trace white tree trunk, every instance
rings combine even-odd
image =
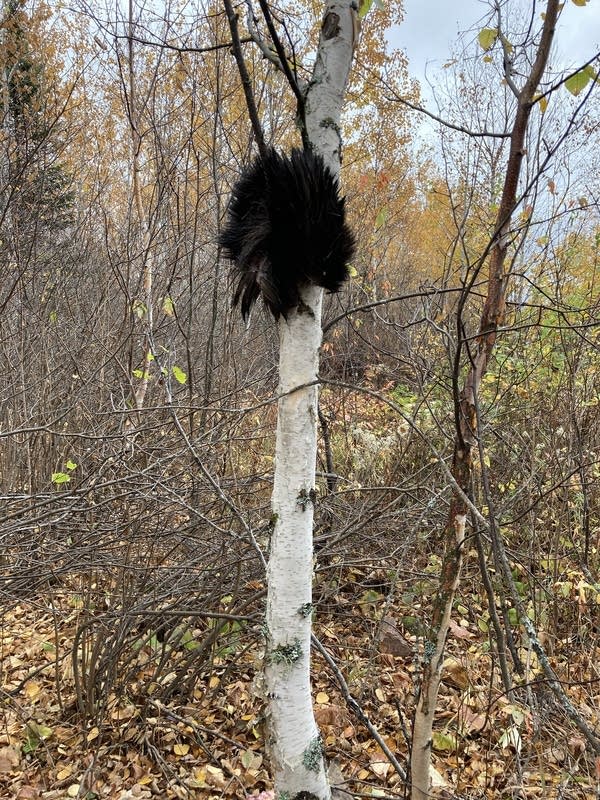
[[[308,285],[301,290],[301,304],[279,323],[280,343],[280,377],[275,471],[272,503],[274,525],[268,569],[266,686],[269,703],[268,742],[277,797],[328,800],[331,796],[324,763],[320,736],[313,714],[310,680],[310,655],[312,603],[312,541],[317,443],[318,397],[317,377],[321,336],[322,289]],[[335,175],[339,172],[341,152],[340,118],[355,42],[357,15],[353,0],[326,3],[313,78],[306,94],[306,125],[309,141]]]
[[[309,286],[303,293],[303,305],[280,322],[280,375],[275,477],[272,504],[274,523],[268,572],[267,624],[269,640],[267,651],[266,677],[269,703],[269,745],[276,789],[292,798],[300,792],[309,792],[321,800],[327,800],[330,796],[321,750],[320,738],[313,714],[310,687],[310,645],[312,605],[312,533],[317,431],[317,386],[318,354],[321,338],[321,313],[322,289]]]

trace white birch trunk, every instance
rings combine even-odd
[[[268,701],[268,743],[277,797],[328,800],[331,796],[322,753],[320,736],[313,714],[310,679],[310,652],[312,605],[312,538],[317,444],[318,396],[317,380],[321,331],[322,288],[307,286],[301,292],[301,304],[280,322],[280,377],[275,472],[272,502],[274,525],[268,569],[266,685]],[[315,70],[306,97],[306,124],[309,140],[335,175],[339,172],[341,151],[340,116],[355,43],[357,16],[352,0],[326,4]]]
[[[327,800],[330,796],[321,750],[319,733],[314,719],[310,688],[310,646],[312,606],[312,531],[317,432],[317,386],[318,354],[321,338],[321,313],[322,289],[309,286],[303,293],[304,305],[280,321],[280,375],[275,477],[272,504],[274,523],[268,572],[267,625],[269,640],[265,673],[269,700],[269,747],[276,790],[292,798],[301,792],[308,792],[321,800]]]

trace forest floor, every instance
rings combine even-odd
[[[143,704],[134,692],[107,695],[102,715],[86,721],[77,704],[78,689],[71,653],[81,611],[70,592],[54,592],[6,609],[1,618],[2,710],[0,732],[0,797],[21,800],[172,798],[273,798],[264,747],[261,701],[257,697],[261,652],[255,641],[233,653],[214,654],[211,668],[188,697],[174,696],[167,702],[153,699],[150,683]],[[551,798],[597,800],[600,796],[600,759],[594,759],[585,740],[565,717],[531,664],[530,681],[510,698],[501,689],[487,649],[488,636],[474,623],[461,618],[454,622],[439,700],[434,739],[434,796],[446,798]],[[373,647],[365,648],[364,621],[371,615],[378,596],[371,589],[358,613],[319,618],[316,632],[324,648],[336,658],[352,696],[399,763],[405,768],[418,659],[413,654],[415,638],[402,629],[402,608],[390,608]],[[404,781],[394,770],[368,727],[351,712],[336,679],[318,651],[313,657],[315,707],[334,781],[343,774],[349,797],[405,797]],[[580,670],[567,646],[554,657],[558,673],[569,676],[569,697],[593,728],[600,728],[600,688],[589,675],[589,664],[600,663],[600,651],[588,652]],[[140,684],[153,671],[161,646],[149,639],[138,650]]]

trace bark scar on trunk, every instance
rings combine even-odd
[[[324,19],[322,27],[322,34],[324,39],[329,40],[339,35],[340,31],[340,27],[339,25],[340,19],[339,15],[334,12],[329,12]]]

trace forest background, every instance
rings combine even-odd
[[[232,307],[229,273],[216,244],[232,186],[253,153],[254,142],[224,10],[218,3],[109,6],[6,0],[2,13],[0,372],[0,526],[3,724],[0,730],[0,785],[6,797],[268,797],[271,787],[265,752],[261,685],[265,575],[270,535],[278,344],[273,322],[258,308],[246,327]],[[326,754],[353,796],[404,797],[416,694],[444,556],[443,540],[455,487],[451,472],[461,384],[468,373],[487,289],[486,257],[498,212],[515,104],[509,80],[528,73],[541,15],[527,3],[500,2],[503,39],[497,33],[497,10],[486,6],[424,95],[430,112],[426,144],[420,136],[422,96],[389,32],[402,24],[402,4],[365,3],[345,111],[341,181],[358,247],[347,288],[324,306],[314,562],[314,701]],[[551,60],[530,119],[519,196],[508,244],[507,309],[477,400],[477,431],[461,581],[455,594],[432,741],[434,790],[439,796],[597,798],[599,789],[600,523],[598,264],[600,242],[597,56],[574,53]],[[294,99],[269,55],[249,41],[252,30],[240,6],[240,31],[260,118],[268,140],[285,151],[298,144]],[[302,11],[286,2],[273,11],[295,69],[310,74],[323,8],[312,1]]]

